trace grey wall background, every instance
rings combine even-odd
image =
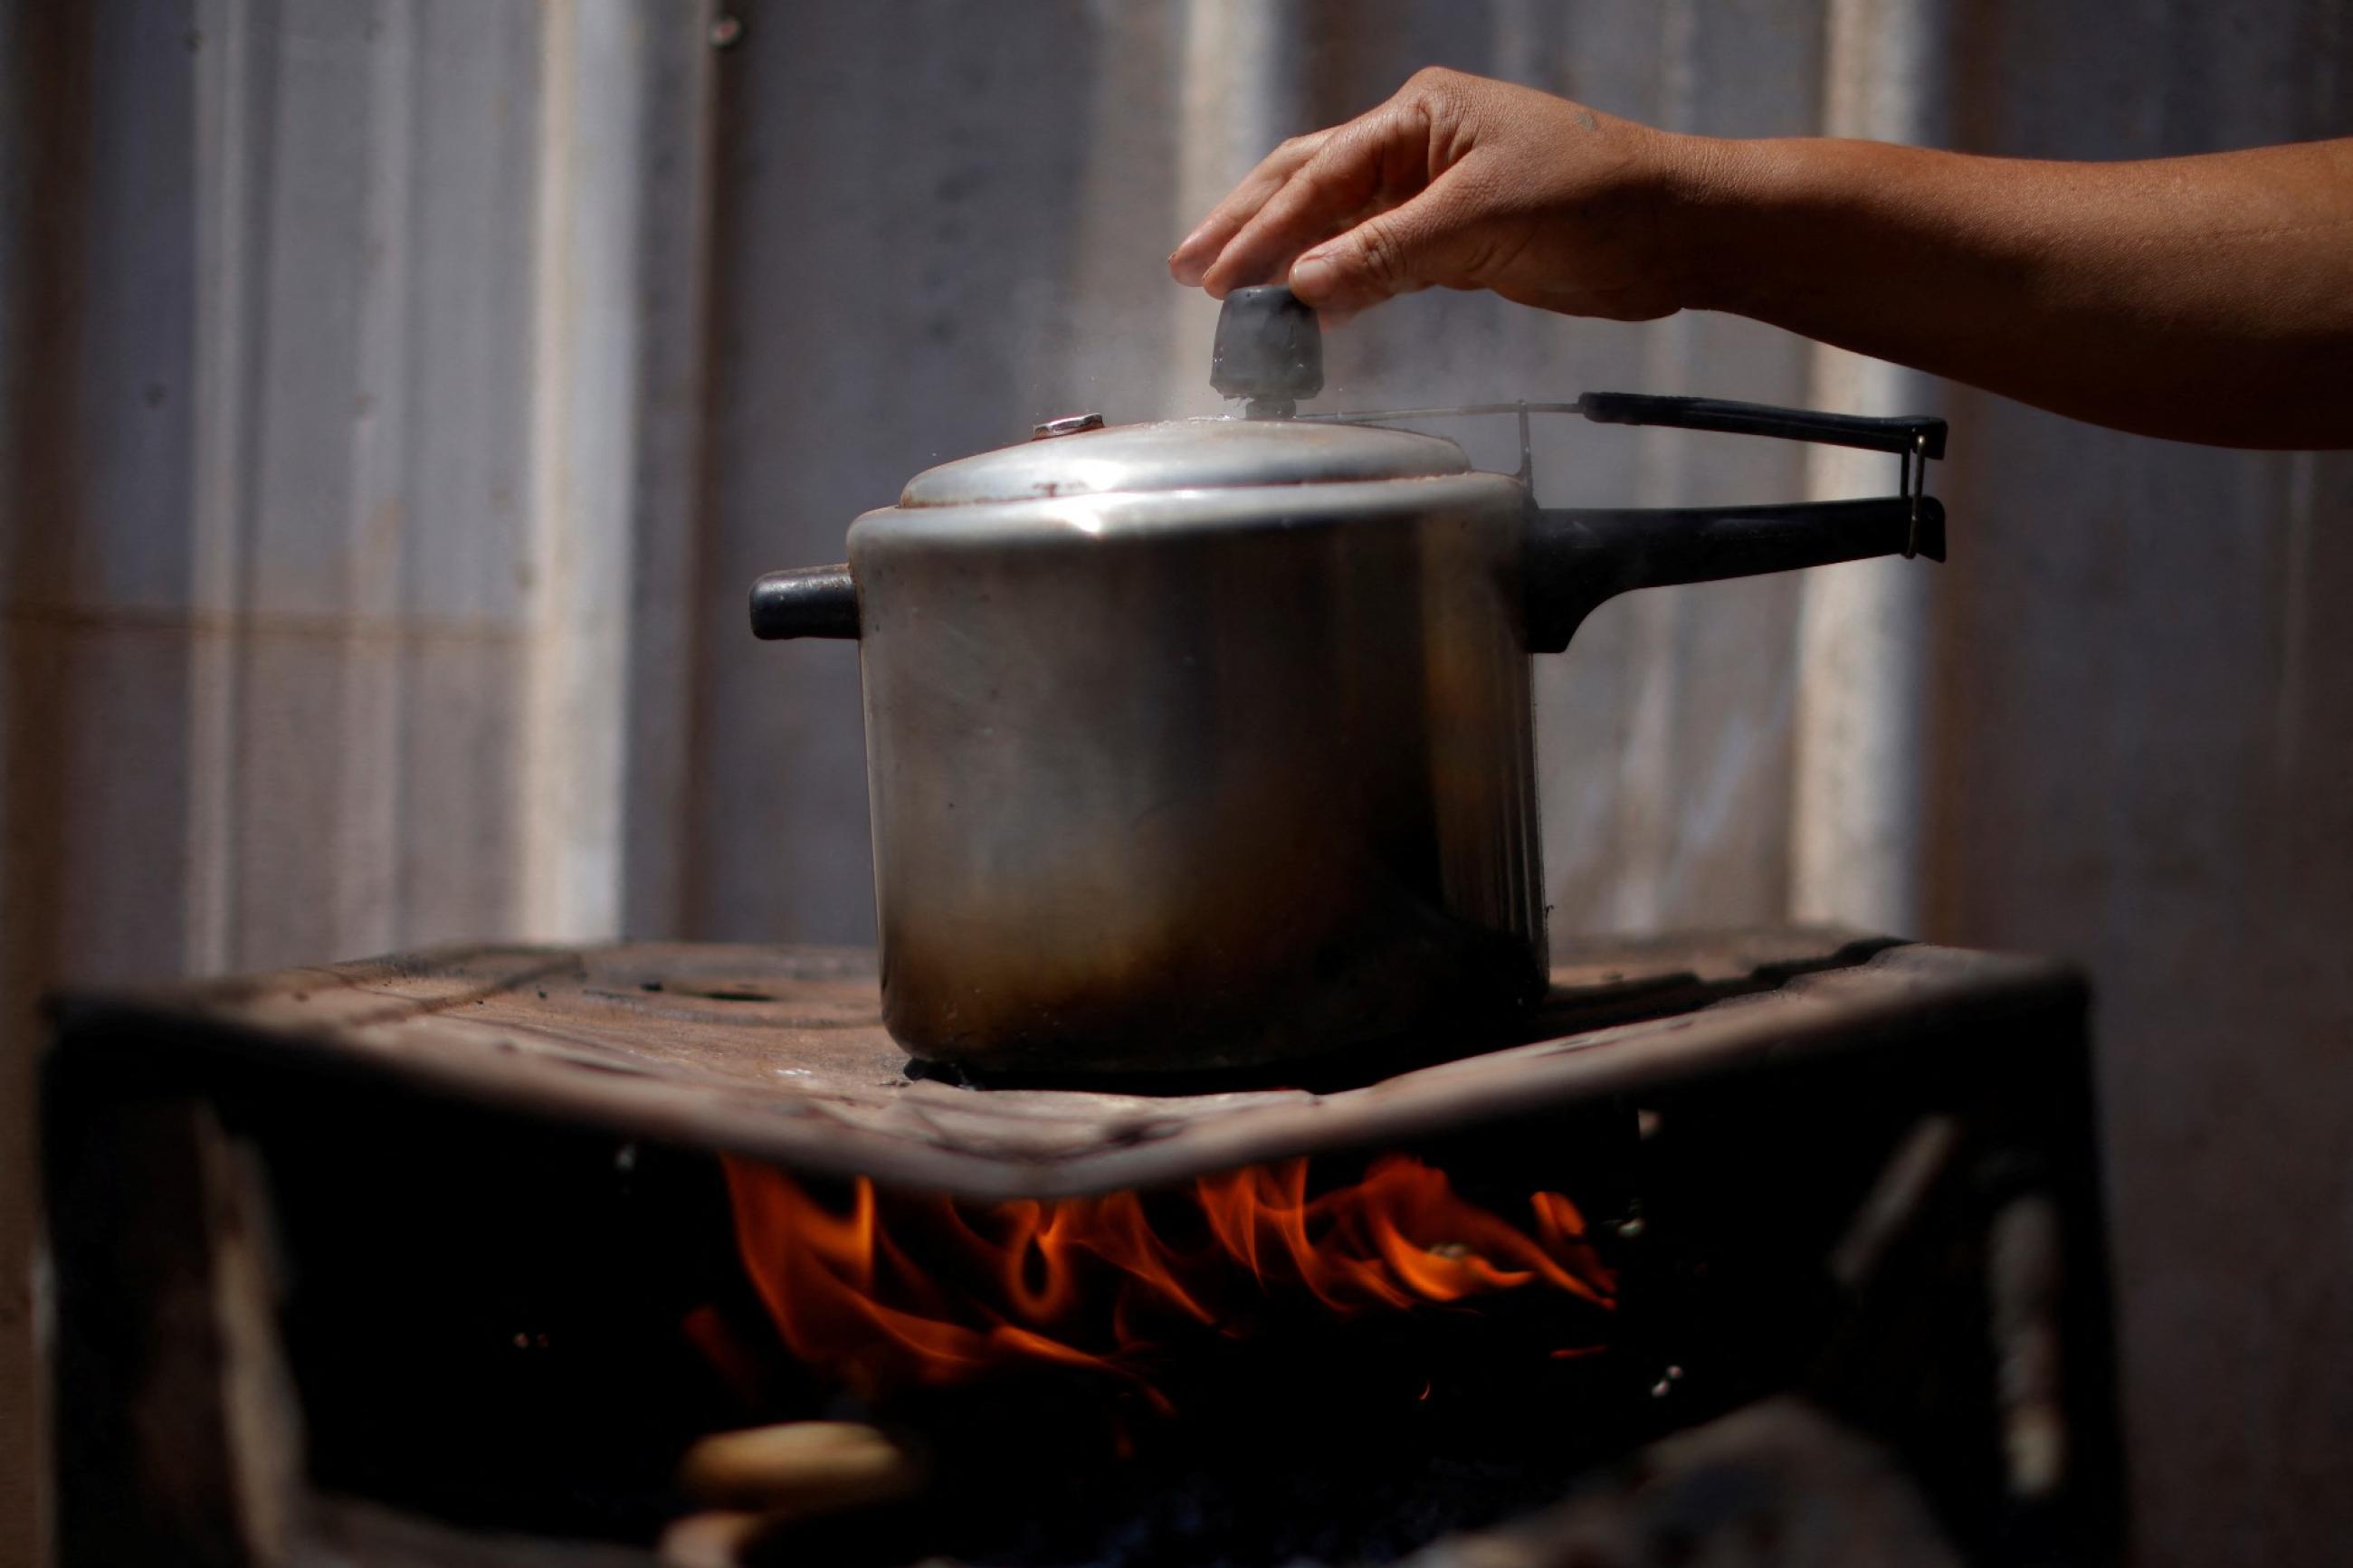
[[[740,590],[758,569],[837,558],[845,523],[927,462],[1019,437],[1046,415],[1205,412],[1206,307],[1166,285],[1160,258],[1200,208],[1275,138],[1367,107],[1425,62],[1499,73],[1678,129],[1750,136],[1854,128],[2018,155],[2117,158],[2353,132],[2353,25],[2337,4],[1873,0],[1057,0],[1053,4],[730,5],[741,42],[711,47],[717,0],[0,0],[0,998],[9,1026],[0,1100],[0,1561],[36,1540],[28,1145],[32,997],[49,984],[278,966],[450,938],[608,934],[865,942],[871,914],[852,650],[749,643]],[[1850,404],[1931,396],[1953,417],[1953,563],[1894,585],[1872,568],[1641,595],[1608,607],[1539,677],[1546,846],[1557,931],[1722,924],[1822,908],[1947,941],[2069,953],[2096,974],[2137,1502],[2145,1562],[2327,1563],[2353,1529],[2353,466],[2345,458],[2217,453],[2103,434],[1966,391],[1919,386],[1732,319],[1576,324],[1474,298],[1419,297],[1334,337],[1332,398],[1356,404],[1628,388]],[[1546,500],[1706,500],[1842,482],[1768,443],[1576,429],[1540,432]],[[1892,801],[1894,884],[1822,871],[1799,841]],[[1855,597],[1904,610],[1878,630],[1836,608]],[[1854,669],[1915,671],[1866,701]]]

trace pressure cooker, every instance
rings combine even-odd
[[[1942,421],[1841,416],[1694,397],[1592,393],[1571,401],[1314,415],[1296,411],[1324,380],[1316,317],[1280,286],[1237,290],[1224,304],[1212,353],[1211,384],[1242,405],[1239,416],[1111,426],[1091,414],[1039,426],[1033,440],[931,468],[848,530],[848,563],[775,573],[754,584],[750,616],[757,637],[857,638],[860,645],[884,1023],[910,1053],[980,1072],[1140,1073],[1227,1068],[1377,1047],[1422,1030],[1498,1030],[1545,993],[1547,970],[1529,656],[1563,651],[1591,610],[1617,594],[1886,555],[1943,559],[1944,512],[1924,491],[1926,461],[1944,456]],[[1527,463],[1529,418],[1549,414],[1873,448],[1897,458],[1896,493],[1876,499],[1705,508],[1555,510],[1535,502]],[[1479,414],[1519,421],[1521,472],[1476,470],[1455,441],[1393,426]]]

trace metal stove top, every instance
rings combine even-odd
[[[1324,1151],[1383,1146],[1686,1079],[1870,1046],[1924,1027],[1970,1029],[2082,1001],[2079,977],[2051,961],[1905,944],[1827,927],[1590,943],[1554,970],[1552,994],[1515,1040],[1429,1040],[1417,1051],[1293,1069],[1288,1082],[1178,1081],[1101,1087],[969,1086],[928,1077],[881,1029],[871,956],[851,950],[646,943],[577,949],[473,946],[133,993],[71,997],[58,1005],[69,1033],[125,1029],[284,1066],[377,1079],[461,1100],[603,1126],[622,1134],[751,1155],[819,1173],[859,1174],[983,1200],[1108,1192]]]

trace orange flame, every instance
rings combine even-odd
[[[1562,1194],[1533,1193],[1525,1229],[1454,1194],[1444,1173],[1405,1154],[1377,1158],[1359,1180],[1311,1197],[1305,1159],[1210,1176],[1148,1209],[1139,1194],[968,1206],[945,1198],[880,1191],[865,1177],[854,1181],[848,1212],[834,1212],[778,1168],[734,1158],[725,1160],[739,1247],[750,1279],[786,1345],[801,1362],[870,1396],[898,1387],[950,1384],[1008,1364],[1043,1362],[1109,1374],[1133,1384],[1158,1409],[1168,1405],[1145,1375],[1144,1359],[1167,1333],[1191,1328],[1239,1338],[1253,1331],[1253,1308],[1301,1293],[1335,1313],[1394,1312],[1523,1289],[1556,1291],[1603,1310],[1614,1306],[1615,1275],[1587,1243],[1584,1218]],[[1573,1356],[1597,1348],[1586,1342],[1552,1352]]]

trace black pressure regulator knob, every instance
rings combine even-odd
[[[1320,326],[1315,313],[1285,285],[1237,288],[1224,300],[1216,332],[1210,373],[1211,384],[1222,396],[1247,398],[1246,414],[1252,418],[1289,418],[1294,414],[1297,400],[1319,393],[1324,384]]]

